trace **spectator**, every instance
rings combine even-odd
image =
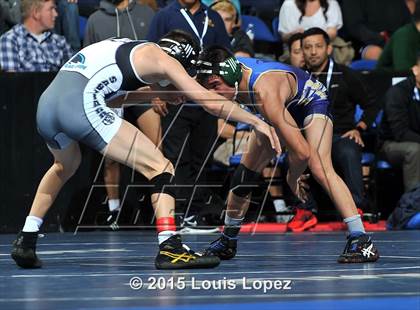
[[[254,57],[254,53],[253,44],[251,40],[245,32],[238,27],[235,27],[235,23],[238,18],[238,13],[236,10],[234,5],[228,0],[221,0],[213,3],[211,6],[212,9],[219,13],[223,20],[225,25],[226,30],[230,38],[232,52],[234,53],[236,57]]]
[[[284,42],[287,42],[291,35],[297,32],[302,32],[313,27],[318,27],[327,32],[331,40],[335,40],[338,30],[343,26],[341,10],[339,4],[334,0],[286,0],[281,7],[279,15],[279,25],[278,30],[282,37]]]
[[[353,43],[360,49],[362,59],[375,60],[379,59],[383,48],[390,37],[395,31],[406,24],[411,22],[411,18],[409,10],[404,0],[344,0],[342,5],[345,29]]]
[[[386,94],[384,108],[384,117],[381,128],[381,137],[384,142],[382,148],[387,160],[393,165],[402,166],[403,171],[404,187],[406,192],[412,190],[420,180],[420,90],[420,55],[418,53],[415,66],[412,69],[414,76],[411,76],[406,80],[390,88]]]
[[[305,66],[305,62],[302,49],[301,46],[301,40],[303,36],[302,33],[295,33],[289,38],[288,42],[288,46],[290,57],[290,64],[294,66],[299,68],[303,68]]]
[[[62,35],[64,35],[74,52],[80,49],[79,24],[79,18],[77,0],[57,0],[56,2],[58,14],[55,24],[55,33]],[[0,0],[0,6],[4,8],[6,21],[8,26],[11,27],[21,22],[21,0]]]
[[[361,160],[364,143],[362,137],[362,133],[367,130],[374,120],[378,111],[374,103],[374,98],[364,85],[357,73],[345,66],[335,63],[330,56],[332,49],[328,34],[320,28],[311,28],[303,33],[302,42],[302,49],[306,65],[310,72],[314,75],[327,87],[334,127],[332,150],[332,158],[334,167],[348,187],[358,208],[365,210],[367,206],[367,201],[363,194],[363,185]],[[307,228],[307,223],[302,219],[307,217],[308,221],[312,215],[309,210],[315,208],[313,199],[308,203],[300,207],[308,210],[304,212],[300,210],[289,225],[292,230]],[[357,103],[361,106],[364,112],[358,124],[353,121]]]
[[[57,71],[72,55],[71,49],[65,38],[52,32],[57,14],[54,1],[50,0],[22,0],[21,3],[23,22],[16,25],[10,30],[0,37],[0,67],[6,71]]]
[[[411,14],[413,15],[415,11],[416,5],[416,0],[405,0],[405,1],[410,13]]]
[[[203,187],[198,187],[199,193],[195,190],[194,185],[206,183],[206,177],[203,171],[213,151],[212,147],[217,135],[217,118],[210,115],[201,108],[191,102],[183,106],[167,106],[165,102],[154,101],[156,109],[163,116],[162,125],[165,138],[163,145],[164,155],[176,166],[175,183],[184,185],[178,195],[186,200],[177,202],[176,213],[184,215],[184,226],[190,225],[191,229],[197,224],[204,227],[208,224],[202,221],[202,211],[208,210],[209,206],[205,204],[209,197],[215,196]],[[197,0],[176,0],[156,13],[152,21],[147,38],[151,41],[156,42],[165,34],[173,29],[180,29],[192,34],[203,48],[217,44],[230,49],[230,40],[220,15]],[[196,197],[200,199],[193,199],[189,207],[190,200]]]
[[[380,57],[377,66],[378,69],[383,69],[389,71],[401,72],[409,71],[416,63],[416,56],[420,49],[420,5],[418,5],[415,10],[413,22],[402,27],[393,34],[390,40],[386,45],[383,52]]]
[[[136,0],[132,1],[126,0],[102,0],[100,3],[100,8],[90,16],[87,22],[83,44],[86,46],[99,41],[112,37],[125,37],[135,39],[137,40],[146,38],[150,24],[155,13],[149,6],[137,3]]]
[[[240,19],[241,11],[241,5],[239,0],[225,0],[231,2],[234,6],[235,7],[235,11],[238,13],[237,17],[238,17],[235,23],[235,25],[237,25]],[[218,0],[203,0],[202,3],[203,4],[209,7],[210,7],[215,3],[220,1]]]

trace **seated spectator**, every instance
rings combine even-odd
[[[302,33],[295,33],[289,38],[288,42],[288,46],[290,57],[290,64],[294,66],[299,68],[303,68],[305,66],[305,62],[302,49],[301,46],[301,40],[303,36]]]
[[[238,27],[235,27],[235,22],[238,18],[238,14],[233,4],[228,0],[215,1],[211,6],[212,9],[219,13],[223,20],[225,25],[226,30],[230,38],[231,45],[231,49],[237,57],[254,57],[254,53],[253,44],[251,40],[245,32]]]
[[[420,54],[417,54],[416,64],[412,69],[414,76],[411,76],[406,80],[390,88],[386,94],[384,108],[384,117],[381,128],[381,137],[384,142],[382,148],[387,160],[393,165],[402,166],[403,171],[404,187],[406,192],[412,190],[420,180]]]
[[[102,0],[100,3],[100,8],[94,13],[88,19],[83,42],[84,46],[112,37],[125,37],[137,40],[141,39],[145,39],[152,19],[155,14],[153,10],[148,6],[144,4],[140,4],[135,1],[123,0]]]
[[[230,2],[234,5],[235,9],[235,10],[238,14],[238,21],[237,19],[238,23],[240,18],[241,12],[241,5],[239,0],[225,0]],[[209,7],[216,2],[218,2],[218,0],[202,0],[201,2],[205,5]],[[234,24],[237,25],[237,23]]]
[[[415,10],[413,22],[402,27],[393,34],[390,40],[386,45],[383,52],[380,57],[377,66],[378,69],[383,69],[389,71],[401,72],[409,71],[416,63],[416,56],[419,51],[420,53],[420,5],[418,5]]]
[[[327,87],[334,128],[331,154],[334,167],[348,187],[358,208],[364,210],[368,207],[368,202],[364,195],[361,158],[364,145],[362,135],[371,125],[375,119],[378,109],[374,102],[374,98],[363,83],[358,73],[343,65],[337,64],[331,57],[332,49],[328,34],[320,28],[311,28],[303,33],[302,42],[303,55],[307,69]],[[309,228],[308,223],[316,224],[310,211],[317,207],[314,199],[310,199],[306,204],[299,206],[297,214],[288,227],[294,231],[301,231]],[[361,106],[364,112],[359,122],[355,123],[354,116],[357,103]]]
[[[386,43],[395,31],[406,24],[411,22],[411,18],[409,10],[404,0],[343,0],[342,6],[345,30],[356,47],[360,48],[361,58],[369,60],[378,60]]]
[[[57,14],[54,1],[50,0],[21,0],[21,6],[23,22],[16,25],[10,30],[0,37],[0,69],[7,71],[58,71],[61,66],[72,56],[72,51],[65,38],[52,32]]]
[[[285,0],[280,10],[279,17],[279,24],[278,31],[281,35],[284,42],[286,42],[294,33],[301,32],[313,27],[318,27],[327,32],[331,40],[335,40],[338,30],[343,26],[341,10],[339,4],[334,0]]]

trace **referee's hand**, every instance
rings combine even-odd
[[[167,103],[159,98],[156,98],[152,99],[152,106],[154,111],[160,115],[160,116],[165,117],[168,113]]]

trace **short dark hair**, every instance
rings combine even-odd
[[[233,53],[225,47],[224,46],[216,45],[212,45],[204,50],[201,54],[200,56],[200,60],[211,62],[211,63],[222,62],[231,57],[234,57]]]
[[[289,38],[289,39],[287,43],[289,51],[290,52],[291,52],[292,46],[295,41],[301,41],[303,37],[303,34],[299,32],[294,34]]]
[[[303,42],[304,39],[310,36],[318,35],[322,35],[327,45],[331,44],[330,43],[330,39],[327,33],[322,29],[317,27],[312,27],[314,28],[310,28],[303,32],[301,41]]]

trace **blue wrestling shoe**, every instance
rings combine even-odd
[[[347,238],[348,240],[345,248],[342,254],[339,256],[338,261],[340,263],[357,263],[374,262],[379,259],[379,255],[378,251],[374,245],[370,236],[366,234],[362,233],[361,234],[349,235]]]
[[[203,252],[203,255],[213,255],[218,257],[222,260],[229,260],[235,257],[237,250],[237,238],[230,238],[223,234],[219,238],[212,242],[208,248]]]

